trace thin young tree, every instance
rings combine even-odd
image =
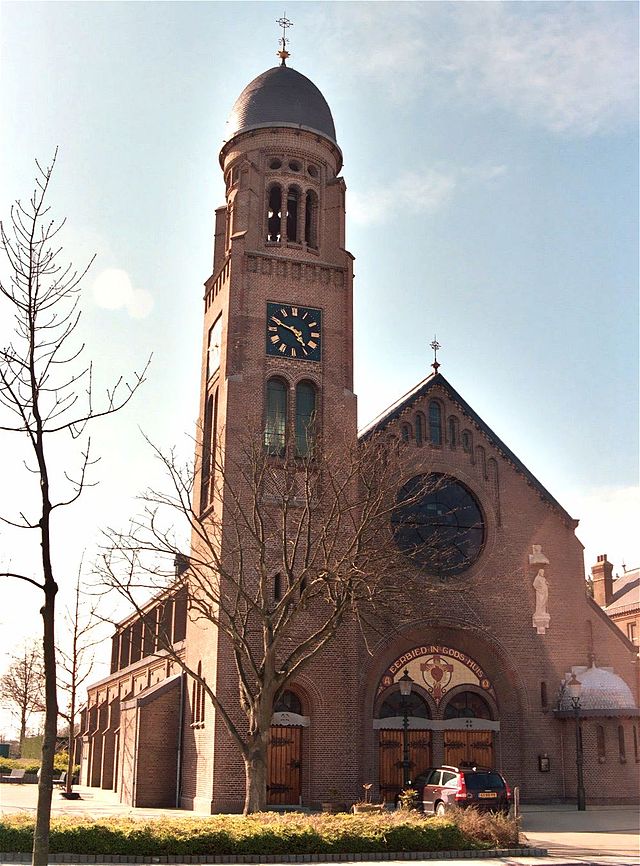
[[[83,346],[78,340],[80,285],[91,263],[79,270],[60,263],[60,233],[65,221],[56,222],[50,218],[47,196],[58,151],[47,168],[37,163],[36,187],[28,202],[16,201],[12,207],[9,222],[0,224],[0,246],[4,255],[3,275],[0,284],[0,317],[14,322],[12,340],[0,350],[0,432],[15,435],[26,442],[31,456],[26,465],[26,479],[35,479],[33,512],[1,517],[9,525],[37,534],[41,550],[41,562],[37,572],[15,569],[0,570],[0,577],[22,579],[42,592],[43,653],[45,686],[45,717],[32,863],[43,866],[48,860],[53,764],[57,733],[58,707],[56,688],[55,613],[58,585],[52,554],[55,529],[52,518],[59,510],[76,502],[89,482],[88,474],[94,461],[88,429],[95,420],[113,413],[125,406],[144,380],[147,365],[140,373],[134,373],[130,382],[121,378],[106,393],[101,405],[96,405],[92,385],[92,364],[83,360]],[[60,460],[54,444],[65,435],[77,443],[75,466]]]
[[[57,646],[58,688],[67,698],[64,706],[60,708],[59,715],[68,723],[68,758],[64,790],[65,795],[72,795],[75,743],[75,727],[80,691],[87,682],[93,670],[96,645],[101,642],[102,637],[98,632],[101,621],[97,614],[97,601],[86,597],[81,588],[82,563],[78,570],[71,606],[67,607],[64,613],[64,630],[68,641]]]
[[[7,670],[0,678],[0,704],[4,705],[17,717],[20,727],[19,742],[20,754],[22,754],[29,719],[35,713],[41,713],[45,710],[44,693],[44,679],[42,649],[37,643],[26,643],[19,654],[11,655],[11,661]]]
[[[179,466],[173,454],[155,453],[163,463],[169,482],[165,491],[149,491],[143,496],[144,510],[126,532],[110,531],[108,548],[99,567],[105,584],[127,598],[151,634],[157,627],[154,611],[144,600],[159,593],[186,588],[190,620],[223,636],[233,659],[239,686],[233,701],[223,699],[212,684],[175,651],[169,635],[160,635],[160,649],[171,655],[198,684],[197,694],[206,694],[242,755],[245,768],[245,814],[262,810],[266,805],[267,751],[274,701],[292,678],[310,664],[349,621],[364,635],[398,620],[413,591],[409,577],[398,582],[397,575],[407,560],[394,541],[392,518],[396,505],[397,486],[406,461],[403,447],[389,446],[374,436],[365,442],[329,448],[317,443],[297,454],[292,447],[276,458],[262,435],[247,435],[241,443],[234,439],[234,457],[205,453],[211,464],[204,467]],[[426,490],[416,487],[404,504],[417,501]],[[175,563],[188,566],[176,584]],[[206,479],[208,491],[204,497],[198,478]],[[194,502],[194,490],[201,492]]]

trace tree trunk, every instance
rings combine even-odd
[[[41,764],[32,857],[32,866],[47,866],[49,859],[49,840],[51,805],[53,786],[53,766],[57,734],[58,715],[55,650],[55,601],[57,586],[53,578],[50,555],[49,521],[50,511],[47,496],[41,522],[45,601],[41,611],[43,622],[43,646],[45,689],[45,721],[42,745]]]
[[[267,766],[267,743],[269,732],[267,729],[266,736],[258,736],[249,745],[247,751],[244,755],[246,784],[245,791],[245,801],[243,814],[247,815],[256,812],[264,811],[266,804]]]

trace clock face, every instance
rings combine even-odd
[[[269,355],[319,362],[321,358],[322,311],[317,309],[282,303],[267,302],[266,351]]]

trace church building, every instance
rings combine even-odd
[[[574,520],[439,370],[439,366],[358,434],[356,396],[353,389],[353,259],[345,243],[346,182],[341,175],[343,158],[329,105],[316,85],[287,64],[283,42],[282,63],[251,80],[233,104],[220,154],[227,199],[216,211],[212,272],[205,284],[200,412],[202,434],[193,502],[203,515],[216,512],[225,526],[225,487],[217,498],[213,455],[238,463],[243,433],[252,422],[261,428],[261,445],[271,461],[308,457],[310,426],[319,449],[344,442],[363,447],[373,437],[403,454],[392,530],[403,560],[395,579],[424,587],[384,630],[365,632],[351,623],[287,681],[274,702],[268,755],[267,794],[269,805],[317,807],[325,801],[356,802],[370,783],[372,800],[393,803],[407,779],[418,779],[430,766],[475,764],[498,769],[526,802],[575,801],[577,787],[575,714],[567,683],[581,682],[579,713],[587,803],[638,802],[640,759],[637,648],[586,593],[582,547]],[[238,675],[222,632],[193,615],[186,588],[180,582],[148,604],[155,623],[171,636],[174,652],[167,653],[135,614],[116,628],[109,676],[91,686],[82,719],[82,784],[116,790],[121,800],[136,807],[173,806],[205,812],[242,811],[246,776],[241,755],[202,687],[204,681],[238,713]],[[442,548],[421,554],[416,540],[435,539]],[[201,678],[185,676],[181,662]],[[274,593],[278,598],[280,575],[274,575]],[[410,677],[410,694],[399,691]]]

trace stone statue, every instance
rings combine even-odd
[[[539,568],[533,581],[533,585],[536,596],[536,605],[532,620],[533,627],[537,629],[537,634],[544,634],[550,623],[550,615],[547,609],[549,593],[548,584],[544,572],[544,568]]]

